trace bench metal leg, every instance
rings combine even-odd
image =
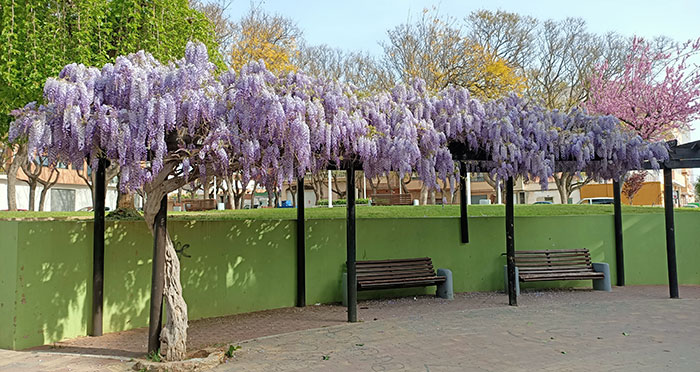
[[[516,276],[515,284],[516,296],[520,295],[519,274],[519,270],[517,266],[515,268],[515,278]],[[507,294],[508,292],[508,276],[507,265],[504,265],[504,290]]]
[[[347,307],[348,302],[347,285],[347,272],[343,272],[342,274],[342,278],[341,291],[343,296],[342,299],[342,305]]]
[[[593,290],[601,290],[611,292],[611,282],[609,265],[606,263],[592,263],[593,269],[595,271],[604,273],[604,278],[602,279],[593,280]]]
[[[445,276],[446,278],[445,282],[441,283],[437,285],[436,296],[442,298],[450,300],[454,300],[453,281],[452,274],[451,270],[441,268],[437,270],[437,276]]]

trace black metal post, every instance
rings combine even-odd
[[[664,196],[665,214],[666,236],[667,258],[670,298],[679,298],[675,243],[675,233],[673,203],[672,169],[668,168],[664,168]]]
[[[514,203],[513,198],[514,194],[513,189],[513,178],[509,177],[506,182],[506,202],[505,206],[506,247],[508,286],[509,305],[513,306],[517,306],[516,282],[515,267],[514,254],[515,256],[514,229]]]
[[[357,322],[357,286],[356,263],[356,230],[355,207],[355,182],[354,165],[351,161],[346,173],[347,185],[347,242],[347,259],[346,263],[347,271],[347,286],[348,310],[348,322]]]
[[[148,353],[155,353],[159,350],[160,344],[160,337],[162,322],[162,309],[164,285],[165,251],[167,228],[167,194],[162,199],[158,213],[155,218],[154,227],[155,232],[152,265],[151,295],[150,304],[150,312],[148,342]]]
[[[621,202],[621,189],[619,181],[614,180],[613,183],[614,205],[614,223],[615,239],[616,261],[617,283],[618,286],[625,286],[624,258],[623,241],[622,219]]]
[[[101,157],[98,161],[98,165],[95,176],[94,190],[95,198],[93,205],[94,215],[93,246],[93,276],[92,299],[92,324],[90,336],[101,336],[103,333],[103,296],[104,274],[104,256],[105,208],[106,176],[107,160]]]
[[[296,307],[304,307],[306,303],[305,280],[305,237],[304,196],[304,177],[299,177],[297,181],[297,245],[297,300]]]
[[[467,168],[465,162],[460,162],[460,221],[461,243],[467,243],[469,242],[467,202],[466,183]]]

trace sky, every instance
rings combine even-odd
[[[234,21],[246,13],[253,4],[259,4],[265,11],[283,15],[297,22],[298,27],[304,32],[304,38],[309,45],[323,44],[350,50],[364,50],[379,57],[383,50],[379,42],[386,40],[386,31],[398,25],[418,18],[424,8],[437,7],[440,14],[462,19],[474,10],[484,9],[509,11],[531,16],[541,20],[550,19],[559,20],[569,17],[583,18],[587,23],[590,31],[601,34],[612,31],[629,36],[635,35],[649,38],[663,34],[679,41],[700,38],[700,0],[588,0],[584,1],[548,0],[454,0],[430,1],[408,0],[331,0],[321,1],[299,0],[267,0],[250,3],[245,0],[235,0],[227,11]],[[700,140],[700,122],[695,121],[691,140]]]

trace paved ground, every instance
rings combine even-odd
[[[242,351],[235,361],[219,366],[215,371],[439,371],[613,371],[699,371],[700,364],[700,300],[639,300],[620,302],[607,302],[483,309],[445,312],[299,332],[242,343]]]
[[[0,371],[5,372],[91,372],[95,371],[116,372],[120,372],[129,371],[129,368],[132,363],[127,363],[128,359],[119,359],[71,354],[66,354],[51,352],[31,351],[33,352],[20,352],[4,350],[0,349]]]
[[[219,367],[216,371],[284,371],[307,370],[330,371],[372,371],[553,370],[590,370],[593,364],[597,370],[700,370],[700,286],[685,286],[680,289],[682,300],[669,300],[667,286],[614,288],[613,293],[585,290],[531,291],[522,293],[518,309],[506,306],[507,297],[501,293],[459,293],[453,302],[428,296],[360,302],[360,323],[347,325],[344,307],[329,305],[282,309],[191,322],[189,345],[191,350],[213,345],[241,344],[242,348],[233,361]],[[143,357],[146,340],[145,328],[93,338],[80,338],[25,352],[0,351],[0,371],[125,371],[131,364],[124,362],[132,357]],[[92,357],[84,354],[121,356],[122,361]]]

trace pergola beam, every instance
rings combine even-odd
[[[296,241],[297,249],[297,290],[296,307],[302,307],[306,306],[305,276],[305,236],[304,195],[304,176],[297,178],[297,218],[296,231],[297,237]]]
[[[465,162],[460,162],[460,227],[461,243],[469,243],[468,221],[467,200],[467,194],[466,189],[467,187],[465,178],[467,174],[467,170]]]
[[[516,282],[518,279],[515,273],[515,261],[514,257],[515,253],[514,228],[514,191],[513,193],[514,183],[513,178],[509,177],[506,182],[506,193],[505,216],[506,248],[507,270],[509,305],[513,306],[517,306]]]
[[[92,319],[90,334],[92,336],[101,336],[103,333],[103,299],[104,277],[104,261],[105,205],[106,183],[106,169],[108,165],[108,160],[101,157],[98,161],[98,166],[95,171],[94,194],[94,202],[93,209],[94,215],[93,238],[93,272],[92,295]]]
[[[622,220],[621,201],[621,189],[619,181],[615,180],[613,182],[614,210],[614,226],[615,240],[616,262],[617,284],[619,286],[625,286],[624,256]]]
[[[672,170],[668,168],[664,168],[664,199],[665,215],[666,237],[667,261],[670,298],[679,298],[676,257],[675,240],[675,229],[674,222],[672,176]]]
[[[347,258],[346,262],[347,274],[347,280],[348,316],[348,322],[357,322],[357,284],[356,261],[356,227],[355,204],[355,164],[351,162],[346,171],[347,189],[346,187],[347,199],[346,239],[347,249]]]

